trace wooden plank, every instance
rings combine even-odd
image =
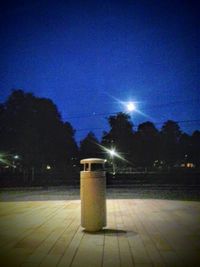
[[[120,261],[120,266],[123,267],[130,267],[134,266],[133,258],[127,237],[127,230],[124,223],[123,218],[122,216],[123,212],[120,205],[121,200],[116,200],[114,201],[115,209],[115,217],[117,229],[117,235],[119,247]]]
[[[79,224],[76,219],[73,219],[73,221],[60,236],[48,252],[45,256],[41,262],[40,266],[43,267],[47,266],[51,267],[56,266],[61,259],[69,245],[73,238],[79,226]],[[46,251],[43,245],[43,253],[47,252]]]
[[[66,267],[71,266],[71,265],[76,254],[79,246],[84,234],[81,227],[79,227],[77,231],[75,233],[70,243],[65,251],[63,255],[60,259],[58,263],[57,267]]]
[[[24,215],[20,217],[20,216],[16,218],[14,214],[13,216],[3,223],[6,225],[6,230],[5,228],[1,228],[1,233],[3,233],[4,237],[1,245],[2,245],[0,252],[0,254],[3,254],[13,247],[19,242],[27,238],[31,235],[34,235],[34,231],[38,229],[42,228],[42,226],[56,214],[57,210],[61,208],[62,207],[57,207],[53,210],[48,208],[50,206],[47,206],[45,212],[43,210],[39,210],[39,212],[35,212],[34,208],[35,204],[36,203],[33,203],[30,208],[30,204],[28,207],[31,211]],[[12,204],[15,206],[15,203]]]
[[[107,214],[108,222],[105,230],[97,234],[91,234],[81,231],[83,230],[80,226],[80,201],[51,201],[11,203],[0,203],[0,207],[4,209],[0,211],[0,243],[1,247],[0,252],[0,258],[1,266],[6,267],[78,267],[108,266],[123,267],[152,267],[176,266],[180,267],[190,266],[195,267],[200,266],[200,258],[199,254],[200,244],[199,232],[200,218],[200,204],[195,202],[172,201],[158,200],[121,199],[113,200],[108,199],[107,202]],[[181,221],[185,218],[185,222]]]
[[[120,266],[119,246],[117,235],[116,226],[115,216],[114,213],[115,213],[114,200],[109,200],[107,201],[108,219],[107,227],[105,230],[105,239],[104,243],[103,260],[103,267],[116,267]]]
[[[84,235],[81,241],[76,254],[73,260],[72,267],[93,267],[93,266],[97,267],[101,267],[102,261],[103,249],[104,239],[104,235],[103,231],[99,233],[84,233]]]
[[[133,256],[133,260],[135,264],[152,264],[152,261],[148,254],[145,246],[141,237],[141,235],[135,223],[135,219],[137,216],[136,209],[137,211],[137,207],[136,203],[138,202],[133,202],[127,199],[123,208],[124,210],[125,208],[129,216],[128,223],[129,228],[132,224],[132,229],[135,229],[133,230],[129,229],[127,236],[129,243],[130,248]],[[126,223],[126,222],[127,221],[123,222]]]
[[[160,253],[152,239],[152,231],[150,233],[148,232],[148,228],[146,228],[146,224],[150,222],[148,222],[148,217],[146,217],[146,220],[141,220],[141,219],[138,213],[133,219],[134,219],[134,222],[137,228],[138,233],[139,233],[141,238],[143,242],[148,255],[151,259],[153,264],[156,266],[165,266],[163,259]],[[153,233],[155,233],[155,231],[153,228]],[[152,230],[152,228],[153,227],[149,228]]]
[[[37,247],[31,255],[31,256],[26,259],[26,262],[36,262],[41,263],[41,261],[43,265],[53,265],[53,262],[58,262],[60,258],[74,234],[74,231],[76,231],[78,226],[76,218],[76,209],[71,210],[67,215],[66,210],[62,209],[56,217],[51,220],[51,228],[50,226],[51,231],[47,238]],[[44,227],[46,227],[45,224]]]

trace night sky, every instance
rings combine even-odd
[[[113,113],[126,110],[122,102],[135,101],[138,110],[132,114],[132,120],[135,125],[148,120],[154,121],[159,129],[161,123],[169,119],[180,121],[200,120],[200,88],[199,17],[198,1],[150,1],[116,1],[63,1],[36,1],[29,0],[27,1],[7,1],[1,5],[0,22],[0,102],[4,101],[10,93],[12,88],[20,88],[28,92],[33,92],[36,96],[51,98],[58,107],[63,119],[69,121],[76,130],[76,137],[78,141],[84,137],[90,129],[100,138],[103,131],[108,129],[106,117]],[[194,122],[180,123],[181,128],[188,133],[200,128],[200,121]]]

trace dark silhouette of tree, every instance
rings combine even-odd
[[[181,134],[179,142],[179,159],[180,163],[185,163],[192,160],[192,140],[191,136],[185,133]]]
[[[13,158],[9,155],[19,155],[23,168],[29,170],[33,167],[38,170],[45,170],[47,164],[57,170],[66,170],[71,165],[76,165],[77,158],[100,157],[105,157],[104,152],[99,145],[99,141],[91,131],[80,143],[80,149],[78,154],[78,148],[74,138],[75,131],[69,122],[63,122],[56,106],[50,99],[36,97],[30,93],[26,93],[22,90],[14,90],[10,95],[5,103],[0,104],[0,151],[5,152],[8,157]],[[114,162],[118,165],[125,165],[131,162],[136,166],[148,167],[153,166],[155,160],[162,160],[168,167],[184,162],[193,162],[196,166],[200,166],[200,131],[195,131],[192,136],[181,132],[179,125],[175,121],[169,120],[164,124],[159,132],[153,123],[148,121],[143,123],[138,126],[137,132],[133,132],[133,125],[129,115],[121,112],[108,118],[108,122],[110,126],[110,130],[103,133],[101,144],[107,148],[115,148],[118,153],[128,161],[123,161],[116,158]]]
[[[137,161],[137,165],[138,164],[141,166],[149,167],[153,165],[154,161],[159,159],[159,133],[155,126],[152,122],[147,121],[143,123],[138,126],[138,129],[134,137],[134,148],[136,156]]]
[[[161,136],[161,147],[160,145],[161,152],[160,150],[161,157],[165,162],[168,166],[172,166],[176,163],[179,158],[179,143],[181,135],[181,131],[179,126],[175,121],[169,120],[163,124],[160,134]]]
[[[80,159],[87,158],[93,157],[91,158],[97,157],[97,158],[102,156],[102,151],[99,145],[99,141],[98,140],[95,136],[93,132],[89,132],[85,138],[80,142]]]
[[[27,168],[33,167],[41,170],[45,168],[47,164],[59,169],[60,167],[70,163],[70,159],[77,153],[77,146],[74,139],[74,131],[69,123],[63,123],[63,122],[55,104],[49,99],[36,97],[30,93],[26,93],[21,90],[14,90],[3,105],[0,112],[0,149],[7,152],[20,155],[24,165]]]
[[[108,120],[110,127],[111,128],[109,132],[104,132],[103,134],[102,141],[102,145],[106,146],[108,148],[114,148],[129,161],[131,158],[132,153],[133,135],[133,125],[131,121],[129,120],[131,119],[129,115],[121,112],[116,115],[112,116],[109,117]]]
[[[191,157],[193,161],[197,167],[200,167],[200,131],[197,130],[193,132],[191,139],[192,150],[191,153]]]

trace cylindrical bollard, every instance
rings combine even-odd
[[[81,160],[81,164],[84,164],[84,169],[81,173],[81,185],[80,189],[81,199],[81,226],[87,231],[93,232],[101,230],[102,228],[106,226],[106,175],[104,169],[104,163],[107,161],[103,159],[91,158],[89,159],[85,159]]]

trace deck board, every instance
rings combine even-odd
[[[97,233],[86,233],[80,226],[80,200],[52,201],[26,201],[0,202],[0,262],[3,267],[92,267],[167,267],[191,267],[200,266],[200,202],[188,201],[163,200],[149,199],[118,199],[107,199],[107,227],[103,230]]]

